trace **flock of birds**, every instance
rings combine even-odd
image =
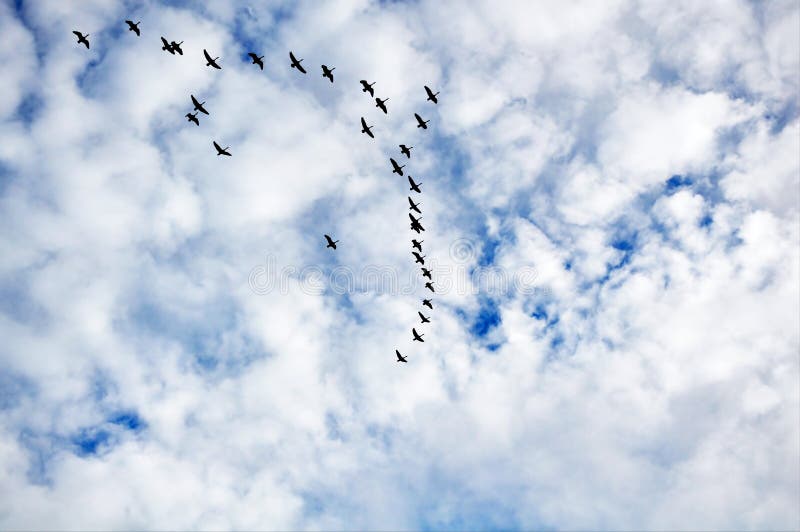
[[[428,279],[424,286],[431,292],[435,292],[431,271],[425,267],[425,256],[422,249],[423,240],[411,239],[412,253],[416,264],[420,264],[423,277]],[[416,217],[412,212],[408,213],[411,229],[419,235],[426,230],[421,224],[421,212],[419,202],[415,202],[408,196],[409,210],[420,215]],[[190,94],[194,113],[190,112],[185,115],[188,121],[200,126],[199,114],[209,115],[208,110],[204,107],[205,101],[201,102],[192,94]],[[388,115],[386,103],[390,99],[375,97],[374,84],[362,79],[360,83],[363,91],[375,99],[376,107]],[[173,55],[183,55],[182,42],[170,41],[161,36],[162,50]],[[290,66],[303,74],[308,74],[302,65],[303,59],[298,59],[289,51]],[[206,66],[221,70],[223,68],[218,64],[219,57],[212,57],[205,48],[203,52],[206,62]],[[400,165],[394,158],[389,157],[392,173],[403,177],[405,165]],[[229,146],[221,147],[217,140],[212,140],[213,145],[217,152],[217,156],[232,156]],[[72,32],[78,37],[78,42],[90,50],[89,35],[76,30]],[[321,64],[322,76],[334,83],[333,72],[336,68]],[[411,191],[421,195],[420,183],[415,182],[412,176],[408,174],[407,178]],[[424,86],[428,101],[438,105],[438,92],[434,93],[428,86]],[[247,54],[252,59],[252,64],[264,69],[263,57],[251,52]],[[372,126],[367,125],[365,118],[361,116],[362,133],[373,139]],[[418,113],[414,113],[418,128],[427,130],[430,120],[424,120]],[[135,23],[127,19],[128,30],[141,37],[139,25],[141,21]],[[324,234],[327,244],[326,248],[336,250],[339,240],[334,240],[329,234]],[[410,159],[413,146],[399,145],[401,154]],[[412,327],[412,341],[424,342],[422,334]],[[395,349],[397,362],[407,363],[407,357],[402,355],[399,350]],[[417,311],[422,324],[430,323],[430,317],[424,315],[422,311]],[[433,311],[432,299],[422,299],[422,305]]]

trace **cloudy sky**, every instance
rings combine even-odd
[[[353,0],[291,2],[7,1],[0,8],[0,529],[149,529],[795,529],[800,527],[800,36],[800,8],[796,1],[381,2]],[[429,293],[412,258],[407,195],[421,202],[424,253],[434,278],[433,311],[420,306]],[[419,195],[389,169],[391,156],[423,185]],[[359,87],[360,78],[375,82],[376,96],[389,99],[385,116]],[[186,121],[192,93],[207,105],[199,127]],[[183,43],[183,57],[161,51],[161,36]],[[289,50],[304,60],[307,76],[289,68]],[[203,48],[220,57],[220,71],[204,66]],[[124,19],[141,20],[141,38],[128,31]],[[250,50],[265,56],[263,72],[249,62]],[[233,157],[217,157],[211,141],[230,147]],[[440,92],[438,105],[425,100],[424,84]],[[89,33],[90,50],[78,44],[72,30]],[[321,63],[335,67],[333,84],[321,77]],[[375,140],[360,133],[361,116],[374,128]],[[325,249],[324,232],[340,240],[337,251]],[[414,111],[431,121],[427,130],[415,128]],[[414,147],[410,160],[399,154],[400,142]],[[424,334],[425,343],[412,342],[411,327]],[[419,324],[418,309],[431,316],[431,324]],[[408,356],[408,364],[396,363],[394,349]]]

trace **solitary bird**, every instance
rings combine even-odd
[[[392,173],[396,173],[402,176],[404,175],[402,169],[405,165],[400,166],[393,158],[389,158],[392,165],[393,169]]]
[[[412,254],[415,258],[415,263],[420,264],[425,264],[424,260],[425,256],[420,255],[418,252],[412,251]]]
[[[419,187],[423,183],[415,183],[411,176],[408,176],[408,180],[410,185],[410,190],[414,191],[418,193],[422,193]]]
[[[409,147],[404,144],[400,144],[399,146],[401,150],[401,154],[402,153],[408,157],[406,158],[410,158],[410,150],[414,148],[413,147]]]
[[[295,68],[304,74],[307,74],[306,70],[302,67],[301,63],[304,59],[296,59],[296,58],[291,51],[290,51],[289,55],[291,60],[291,68]]]
[[[422,272],[423,276],[431,280],[432,280],[432,278],[430,270],[426,269],[425,267],[421,267]]]
[[[366,123],[365,119],[361,116],[361,122],[362,128],[361,132],[367,134],[370,138],[374,138],[374,134],[371,132],[371,128],[375,126],[368,126]]]
[[[424,86],[426,92],[428,97],[427,96],[427,101],[431,101],[435,104],[439,103],[436,97],[439,93],[440,92],[433,93],[431,89],[427,86]]]
[[[202,103],[197,100],[193,95],[190,95],[192,101],[194,106],[194,110],[200,112],[204,114],[209,115],[208,111],[203,107],[204,101]]]
[[[162,46],[162,50],[166,51],[172,54],[173,55],[175,55],[175,51],[169,42],[162,36],[161,35]]]
[[[385,103],[390,99],[388,98],[381,100],[382,99],[375,97],[376,103],[376,107],[380,108],[385,114],[388,114],[387,107],[386,109]]]
[[[264,56],[259,56],[255,53],[251,52],[247,54],[250,56],[252,60],[252,64],[258,65],[263,72],[264,66],[262,59],[263,60]]]
[[[410,209],[416,212],[421,214],[421,210],[418,208],[421,203],[414,203],[410,197],[408,197],[408,201],[410,206]]]
[[[417,127],[420,128],[427,129],[427,125],[430,121],[431,120],[426,121],[421,118],[419,114],[415,113],[414,114],[414,115],[417,121]]]
[[[187,117],[188,121],[193,122],[198,126],[200,125],[197,116],[198,113],[196,111],[193,115],[191,112],[184,115]]]
[[[399,351],[397,350],[396,349],[397,362],[400,362],[407,363],[407,359],[401,355]]]
[[[325,77],[329,79],[332,84],[334,81],[333,75],[332,73],[335,69],[335,67],[329,69],[326,65],[322,64],[321,67],[323,71],[322,77]]]
[[[75,30],[73,30],[73,34],[75,34],[78,38],[78,44],[83,43],[86,47],[88,49],[90,48],[90,44],[88,40],[89,34],[84,35],[80,32]]]
[[[224,147],[226,148],[221,148],[219,144],[215,141],[213,141],[213,144],[217,151],[217,156],[223,155],[227,156],[231,156],[231,153],[228,152],[229,146]]]
[[[413,340],[415,341],[424,342],[424,340],[422,339],[423,333],[422,335],[416,332],[415,328],[412,328]]]
[[[428,299],[423,299],[422,304],[427,307],[433,310],[432,300]]]
[[[339,240],[333,241],[332,239],[329,235],[325,234],[324,236],[327,242],[327,244],[326,248],[331,248],[335,250],[336,250],[336,244]]]
[[[419,250],[421,253],[422,251],[421,243],[425,241],[424,240],[418,241],[416,239],[412,239],[412,247]]]
[[[432,282],[431,283],[430,281],[425,284],[426,288],[428,288],[431,292],[435,292]]]
[[[205,57],[207,61],[206,66],[212,66],[212,67],[217,69],[221,69],[221,65],[220,67],[216,62],[216,60],[220,57],[216,57],[212,59],[209,53],[204,49],[203,52]]]
[[[172,40],[170,44],[172,49],[180,55],[183,55],[183,52],[180,46],[184,42],[182,41],[178,43]]]
[[[134,23],[130,20],[125,20],[126,24],[128,25],[129,31],[133,31],[137,36],[140,36],[140,30],[138,27],[141,21]]]
[[[418,310],[418,314],[421,320],[421,323],[430,323],[430,321],[429,317],[427,317],[420,312]]]
[[[365,80],[360,80],[360,82],[362,86],[362,92],[367,92],[371,95],[370,96],[374,97],[374,89],[371,87],[376,83],[374,82],[370,84]]]

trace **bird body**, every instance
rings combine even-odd
[[[129,31],[133,31],[137,36],[140,36],[140,30],[138,27],[141,21],[134,23],[130,20],[125,21],[128,26]]]
[[[408,176],[408,180],[410,185],[410,190],[414,191],[418,193],[421,193],[420,187],[422,183],[415,183],[411,176]]]
[[[388,114],[388,111],[385,105],[385,103],[390,99],[388,98],[381,100],[382,99],[375,97],[376,103],[376,107],[380,108],[385,114]]]
[[[419,114],[415,113],[414,114],[414,115],[417,121],[417,128],[427,129],[427,125],[430,121],[431,120],[426,121],[422,119],[422,118]]]
[[[421,210],[417,207],[419,207],[420,203],[414,203],[410,197],[409,195],[408,199],[409,205],[411,210],[421,214]]]
[[[417,241],[416,239],[412,239],[412,246],[421,252],[422,252],[422,250],[421,243],[425,241]]]
[[[173,55],[175,55],[175,51],[172,46],[165,38],[165,37],[161,36],[162,46],[162,50],[166,51],[172,54]]]
[[[335,70],[335,66],[334,68],[328,68],[324,63],[321,67],[323,71],[322,77],[325,77],[329,79],[332,84],[334,81],[333,74],[331,73]]]
[[[252,64],[257,65],[259,66],[262,71],[263,71],[264,67],[263,61],[264,56],[259,56],[255,53],[251,52],[247,54],[252,58]]]
[[[413,340],[415,341],[424,342],[424,339],[423,341],[422,336],[424,336],[424,334],[420,334],[414,329],[416,328],[412,328]]]
[[[80,32],[76,30],[73,30],[72,33],[76,35],[78,37],[78,41],[76,41],[80,44],[81,43],[85,45],[87,49],[90,49],[90,44],[88,40],[89,34],[84,35]]]
[[[374,81],[372,84],[369,83],[365,80],[360,80],[360,82],[362,86],[362,92],[368,92],[372,98],[373,96],[374,98],[374,89],[372,88],[375,83]]]
[[[210,66],[217,69],[221,69],[221,65],[220,67],[216,62],[219,58],[220,57],[216,57],[212,59],[209,53],[204,48],[203,52],[207,62],[205,66]]]
[[[367,134],[370,138],[374,138],[374,134],[371,132],[371,128],[375,126],[368,126],[366,123],[365,119],[361,116],[361,122],[362,128],[361,132]]]
[[[400,144],[399,146],[401,150],[401,152],[408,157],[409,159],[411,154],[410,151],[414,147],[409,147],[404,144]]]
[[[213,144],[217,151],[217,156],[223,155],[227,156],[231,156],[231,153],[227,151],[229,149],[229,145],[224,148],[223,148],[215,141],[213,141]]]
[[[207,115],[209,114],[207,110],[203,107],[204,102],[206,101],[200,102],[192,95],[190,95],[192,101],[194,106],[194,110],[202,113]]]
[[[402,356],[398,350],[394,351],[396,352],[397,362],[400,362],[407,363],[407,358]]]
[[[170,45],[172,49],[180,55],[183,55],[183,52],[180,46],[183,42],[184,41],[179,42],[171,41]]]
[[[307,74],[306,70],[302,67],[301,63],[304,59],[300,59],[298,60],[293,54],[290,50],[289,54],[291,61],[290,67],[292,68],[296,68],[296,69],[304,74]]]
[[[331,248],[335,250],[336,250],[336,244],[339,240],[334,241],[329,235],[325,234],[324,236],[327,242],[327,244],[326,248]]]
[[[402,169],[405,165],[400,165],[392,158],[390,158],[390,162],[393,168],[392,174],[393,173],[399,174],[401,176],[403,176],[404,175]]]
[[[438,104],[438,101],[436,97],[439,93],[440,92],[433,93],[431,89],[427,86],[423,86],[427,94],[427,101],[430,101],[434,103],[434,104]]]
[[[184,116],[186,116],[188,121],[193,122],[198,126],[200,125],[197,116],[197,112],[193,113],[188,113]]]

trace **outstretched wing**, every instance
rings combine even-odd
[[[221,152],[224,151],[221,147],[216,141],[212,141],[213,143],[213,144],[217,150],[217,151]]]
[[[203,52],[206,59],[209,63],[213,63],[213,59],[210,56],[206,49],[204,49]]]
[[[250,52],[252,53],[248,53],[248,57],[249,56],[255,61],[259,59],[257,55],[257,54]]]

